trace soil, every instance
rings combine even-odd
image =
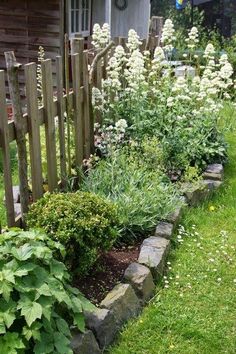
[[[74,285],[93,303],[97,305],[103,300],[108,292],[113,289],[114,286],[122,280],[125,271],[129,264],[133,262],[137,261],[139,253],[140,244],[133,246],[123,247],[119,249],[116,248],[102,255],[91,271],[89,275],[83,278],[77,279],[74,280]]]

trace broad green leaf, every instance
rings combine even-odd
[[[69,337],[71,335],[69,327],[67,323],[64,319],[60,318],[56,319],[56,324],[59,332],[63,333],[64,335]]]
[[[15,258],[21,261],[24,261],[30,258],[33,252],[33,251],[32,247],[28,244],[27,243],[17,248],[12,248],[11,252]]]
[[[54,335],[54,344],[57,350],[57,353],[64,354],[68,354],[69,350],[70,340],[65,336],[61,333],[59,332],[55,332]]]
[[[9,301],[11,292],[12,292],[13,288],[11,284],[6,281],[1,281],[0,284],[0,294],[2,294],[4,299],[7,301]]]
[[[5,325],[2,318],[0,320],[0,334],[2,334],[6,333],[6,330]]]
[[[36,290],[40,295],[49,296],[51,296],[51,292],[49,287],[48,284],[46,284],[46,283],[42,285],[38,288]]]
[[[85,324],[84,315],[81,313],[78,313],[74,314],[74,323],[82,333],[83,332],[85,331]]]
[[[7,328],[10,328],[16,318],[16,315],[13,313],[9,312],[5,312],[3,315],[3,318]]]
[[[10,283],[15,284],[15,280],[14,273],[13,274],[12,270],[8,269],[3,269],[2,272],[3,279],[7,280]]]
[[[50,269],[52,274],[57,278],[61,280],[63,279],[64,273],[66,270],[66,268],[64,264],[58,261],[54,260],[53,260],[50,265]]]
[[[40,341],[41,337],[40,333],[40,329],[42,326],[42,324],[37,322],[34,322],[31,327],[26,327],[28,326],[23,327],[23,329],[22,333],[28,341],[32,338],[37,341]]]
[[[33,270],[36,266],[35,264],[31,263],[26,263],[28,264],[24,264],[19,267],[14,271],[14,275],[18,277],[22,277],[23,276],[28,275],[29,272]]]
[[[48,334],[44,332],[42,333],[41,334],[41,341],[36,343],[36,344],[34,347],[34,353],[37,354],[43,354],[54,353],[54,349],[53,336],[52,334]]]
[[[24,316],[27,323],[29,327],[31,326],[33,322],[37,319],[41,319],[42,315],[42,307],[39,303],[35,302],[30,302],[23,304],[23,305],[21,309],[21,315]]]
[[[4,336],[0,337],[0,344],[1,354],[18,354],[18,350],[16,349],[24,349],[25,347],[25,346],[21,338],[19,338],[19,334],[17,333],[15,333],[7,332]]]

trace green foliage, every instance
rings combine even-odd
[[[70,286],[70,277],[64,264],[55,259],[55,253],[64,254],[64,249],[58,242],[54,242],[44,234],[34,231],[25,232],[19,230],[3,234],[0,240],[0,353],[5,354],[34,353],[38,354],[55,353],[67,354],[72,353],[69,346],[71,334],[69,326],[73,325],[83,331],[84,327],[83,310],[88,309],[92,306],[83,297],[78,290]]]
[[[112,156],[99,162],[95,169],[90,170],[81,187],[84,190],[90,191],[107,198],[114,202],[117,206],[120,219],[121,240],[127,242],[152,230],[158,221],[168,215],[174,208],[178,202],[177,193],[173,185],[170,184],[168,179],[162,171],[161,161],[162,157],[156,139],[153,139],[149,145],[147,140],[139,145],[135,141],[133,146],[115,151]]]
[[[41,228],[53,239],[60,241],[66,247],[66,255],[65,259],[67,264],[74,270],[76,266],[79,272],[85,274],[95,262],[102,251],[109,250],[112,246],[117,236],[117,232],[116,228],[117,222],[117,211],[113,204],[92,193],[76,192],[78,193],[71,193],[45,194],[45,196],[34,204],[32,206],[27,217],[28,227]]]

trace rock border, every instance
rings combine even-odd
[[[148,301],[153,297],[155,289],[154,281],[160,280],[163,274],[166,262],[170,249],[170,241],[182,217],[184,207],[178,207],[167,219],[158,223],[154,235],[144,240],[141,246],[139,256],[137,262],[131,263],[126,270],[122,281],[111,290],[100,304],[100,308],[98,308],[93,312],[85,314],[86,330],[83,334],[78,332],[73,335],[71,345],[74,353],[87,354],[98,354],[103,352],[114,340],[119,331],[128,320],[137,316]],[[202,176],[203,179],[197,188],[190,185],[184,194],[186,205],[190,206],[196,206],[208,198],[212,191],[220,187],[223,182],[224,169],[222,164],[210,164],[206,169]]]

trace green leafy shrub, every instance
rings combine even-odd
[[[12,231],[1,235],[0,241],[0,352],[4,354],[34,353],[38,354],[55,353],[67,354],[72,352],[69,347],[71,335],[69,325],[74,325],[83,331],[84,327],[83,310],[88,309],[92,306],[76,289],[71,287],[69,281],[70,277],[64,264],[55,259],[55,253],[65,251],[59,243],[53,241],[44,234],[34,231],[27,232],[19,231]]]
[[[73,270],[77,267],[77,271],[81,273],[85,274],[95,262],[102,251],[109,250],[112,246],[117,236],[116,226],[118,221],[116,207],[111,203],[96,195],[89,193],[78,192],[76,193],[65,193],[51,194],[47,193],[44,197],[31,206],[27,219],[29,227],[37,228],[41,228],[54,239],[59,241],[66,247],[66,263],[71,266]]]
[[[121,240],[125,242],[130,242],[137,236],[145,234],[154,228],[158,220],[167,216],[174,208],[178,202],[178,195],[175,188],[161,170],[160,165],[156,164],[160,158],[158,154],[158,149],[156,149],[156,160],[155,153],[151,154],[149,149],[147,149],[146,142],[137,147],[138,152],[131,148],[121,149],[115,152],[111,157],[104,160],[100,160],[95,169],[90,170],[81,187],[84,190],[89,190],[103,197],[106,197],[117,205],[120,221],[120,229],[122,236]],[[140,151],[144,152],[143,156]]]

